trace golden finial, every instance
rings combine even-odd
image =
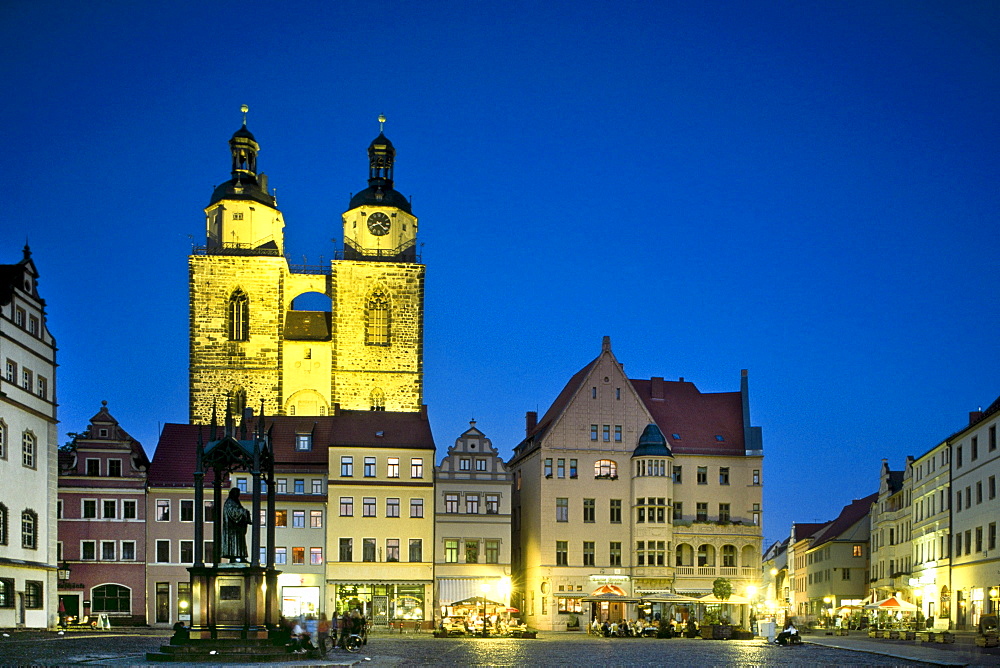
[[[243,124],[245,127],[247,120],[246,116],[249,109],[248,105],[244,104],[242,105],[241,105],[240,109],[243,115]]]
[[[378,120],[380,124],[380,133],[382,133],[384,129],[384,123],[386,122],[386,118],[384,114],[379,114],[378,119]]]

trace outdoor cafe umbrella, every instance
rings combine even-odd
[[[919,607],[902,599],[895,596],[863,606],[868,610],[879,610],[909,612],[916,612],[920,610]]]

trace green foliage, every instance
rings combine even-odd
[[[733,588],[730,580],[726,578],[717,578],[713,583],[713,593],[715,597],[721,600],[727,600],[732,596]]]

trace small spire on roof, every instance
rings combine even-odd
[[[384,130],[384,123],[386,122],[386,118],[384,114],[379,114],[378,119],[380,126],[380,132],[381,134]]]
[[[247,122],[247,113],[249,109],[248,105],[244,104],[242,104],[240,108],[241,111],[243,115],[243,126],[246,126]]]

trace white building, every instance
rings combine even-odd
[[[997,523],[1000,516],[1000,502],[997,497],[997,479],[1000,475],[1000,451],[997,447],[997,426],[1000,421],[1000,397],[985,411],[971,412],[968,426],[951,437],[951,470],[953,502],[951,521],[954,545],[951,561],[951,576],[954,593],[952,616],[956,629],[975,629],[982,614],[996,614],[1000,597],[1000,556],[997,549]]]
[[[57,440],[55,386],[55,341],[47,327],[44,301],[37,292],[38,273],[27,245],[18,264],[0,265],[0,361],[4,366],[0,382],[0,541],[0,627],[43,628],[56,625],[57,617],[56,575]]]

